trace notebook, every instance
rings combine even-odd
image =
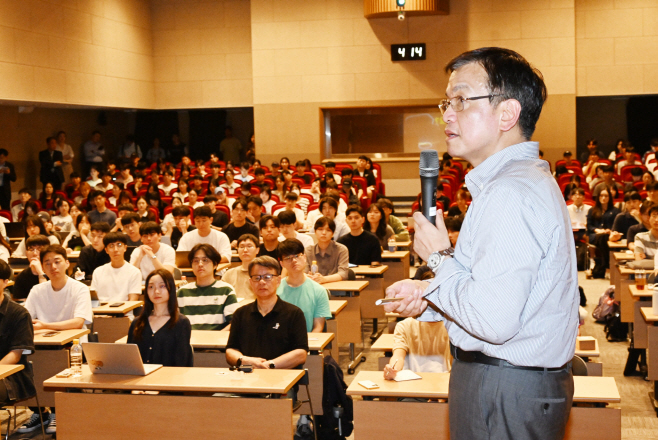
[[[423,378],[419,375],[410,370],[402,370],[397,372],[395,378],[393,379],[397,382],[413,380],[421,379]]]

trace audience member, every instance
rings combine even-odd
[[[110,233],[110,228],[108,224],[104,222],[96,222],[91,224],[90,233],[90,240],[91,244],[83,247],[80,252],[78,263],[78,269],[84,273],[85,280],[91,280],[94,271],[99,267],[110,262],[110,258],[105,250],[103,240],[106,234]]]
[[[295,229],[300,229],[304,227],[304,213],[301,209],[296,207],[299,197],[297,193],[293,192],[288,192],[285,196],[285,202],[286,206],[275,211],[274,211],[273,215],[276,216],[280,213],[284,211],[290,211],[294,213],[296,217]]]
[[[31,200],[32,197],[31,194],[27,188],[22,188],[18,194],[20,198],[20,202],[11,208],[12,217],[14,222],[20,221],[20,213],[24,211],[27,202]]]
[[[141,220],[140,215],[134,212],[131,212],[126,214],[121,218],[121,222],[123,231],[127,236],[127,245],[130,247],[136,247],[142,245],[141,236],[139,229],[141,224]]]
[[[633,191],[625,195],[626,200],[623,211],[615,217],[610,235],[609,240],[615,242],[625,238],[630,227],[638,224],[640,216],[640,207],[642,203],[642,198],[637,192]]]
[[[259,232],[258,227],[251,223],[247,222],[247,208],[248,206],[246,198],[238,198],[234,203],[233,201],[231,216],[231,222],[222,229],[222,231],[229,239],[232,248],[237,248],[237,241],[239,237],[245,234],[251,234],[257,237],[259,236]]]
[[[610,166],[607,165],[602,167],[602,182],[598,183],[594,188],[592,192],[592,197],[596,200],[601,190],[608,189],[614,185],[617,189],[622,189],[621,183],[615,182],[614,179],[614,168],[611,164]]]
[[[272,215],[272,208],[275,206],[276,202],[271,199],[272,195],[271,189],[266,185],[261,191],[259,195],[263,203],[262,207],[265,207],[265,211],[267,215]]]
[[[228,269],[222,277],[222,280],[233,286],[237,295],[242,298],[251,299],[255,299],[255,295],[253,290],[249,281],[249,275],[248,266],[256,257],[259,253],[259,245],[258,238],[251,234],[245,234],[239,237],[237,246],[238,252],[238,256],[241,261],[241,265]]]
[[[395,241],[395,234],[392,228],[387,224],[384,212],[382,210],[378,204],[371,204],[366,215],[367,221],[364,228],[365,230],[373,233],[378,239],[382,248],[384,249],[388,249],[388,241]]]
[[[269,256],[277,260],[278,260],[278,254],[277,250],[279,241],[280,229],[280,223],[278,218],[270,215],[264,215],[259,222],[260,234],[263,242],[260,246],[258,256]]]
[[[658,206],[653,206],[649,212],[649,219],[650,229],[646,232],[641,232],[636,235],[634,239],[634,255],[636,260],[649,259],[654,259],[655,256],[658,250]]]
[[[212,226],[216,228],[222,229],[229,224],[229,216],[222,210],[217,209],[216,206],[218,202],[218,198],[215,194],[211,194],[205,196],[203,200],[204,205],[210,207],[213,218],[212,222]]]
[[[47,281],[44,271],[42,267],[40,257],[41,251],[51,245],[47,237],[43,235],[38,234],[29,237],[26,241],[26,255],[29,266],[21,271],[15,279],[13,289],[13,299],[16,301],[22,301],[26,299],[33,286]]]
[[[130,325],[127,342],[137,344],[144,364],[160,364],[170,367],[193,367],[193,350],[190,342],[191,338],[191,325],[187,317],[180,313],[177,302],[175,282],[171,273],[164,269],[156,269],[148,275],[145,281],[146,292],[143,311]]]
[[[142,278],[146,279],[150,273],[157,269],[164,269],[172,274],[175,266],[175,250],[170,246],[160,242],[162,234],[161,228],[154,222],[149,221],[141,224],[139,229],[141,238],[143,244],[135,249],[132,253],[130,259],[130,263],[141,270]]]
[[[349,279],[349,253],[347,247],[340,243],[336,243],[333,239],[336,226],[334,221],[326,217],[320,217],[314,225],[314,229],[317,240],[317,244],[305,248],[306,262],[307,263],[306,270],[309,278],[320,284],[345,280]],[[314,262],[317,264],[317,272],[313,273],[311,269]]]
[[[456,216],[465,215],[472,199],[470,192],[464,189],[457,190],[455,201],[456,200],[455,206],[450,207],[447,214],[449,216]]]
[[[80,213],[75,220],[75,228],[66,238],[62,246],[66,248],[67,252],[74,251],[80,251],[83,247],[92,244],[89,236],[91,229],[91,224],[89,221],[86,213]]]
[[[592,271],[593,278],[604,278],[606,270],[609,265],[609,253],[608,240],[615,217],[619,214],[619,210],[615,208],[610,197],[610,188],[603,188],[596,199],[596,204],[587,214],[587,227],[589,238],[589,243],[597,248],[597,256],[595,260],[596,265]]]
[[[167,170],[163,175],[163,182],[158,185],[158,188],[163,190],[166,196],[171,196],[173,191],[174,193],[177,189],[177,185],[172,181],[175,175],[173,171]]]
[[[358,265],[380,265],[382,260],[381,256],[382,250],[379,241],[375,235],[363,229],[363,225],[365,220],[360,207],[356,205],[351,205],[346,212],[347,216],[346,218],[347,224],[350,229],[350,233],[339,238],[337,242],[346,246],[349,252],[349,262]]]
[[[17,177],[14,166],[12,163],[6,161],[6,159],[9,154],[7,150],[3,148],[0,148],[0,209],[7,210],[11,210],[11,182],[16,182]]]
[[[651,208],[655,206],[655,204],[649,200],[645,200],[642,204],[640,208],[640,224],[630,227],[627,233],[627,245],[630,250],[634,250],[634,240],[636,235],[641,232],[647,232],[650,227],[650,221],[649,212]]]
[[[326,320],[332,317],[330,310],[327,290],[304,274],[307,264],[304,247],[300,241],[295,239],[287,239],[279,244],[279,260],[281,265],[287,272],[287,276],[282,280],[276,292],[279,298],[298,307],[303,311],[306,323],[307,332],[323,332]]]
[[[378,203],[385,215],[387,224],[392,228],[395,234],[395,240],[402,242],[411,240],[408,231],[400,219],[395,215],[393,203],[389,199],[385,198],[380,198],[377,203]]]
[[[103,222],[107,223],[110,227],[114,226],[117,217],[115,213],[107,208],[105,193],[102,191],[96,190],[90,194],[90,199],[94,204],[94,209],[88,212],[88,216],[91,223]]]
[[[453,248],[456,246],[457,242],[463,222],[464,218],[463,216],[458,216],[454,217],[449,217],[444,220],[446,228],[448,232],[449,239]]]
[[[24,239],[21,241],[12,255],[14,257],[22,258],[26,257],[26,240],[30,237],[39,234],[47,237],[51,244],[59,244],[58,239],[47,231],[43,220],[37,215],[30,215],[23,218],[22,224],[23,223],[25,231]]]
[[[179,242],[178,251],[190,251],[196,244],[203,243],[211,244],[221,255],[221,263],[227,263],[231,261],[232,252],[229,239],[225,233],[215,230],[211,228],[212,214],[209,206],[205,206],[194,209],[194,222],[197,229],[186,233],[182,236]]]
[[[110,262],[99,267],[95,271],[94,270],[90,290],[96,291],[99,301],[111,303],[126,301],[139,301],[142,293],[142,275],[139,269],[125,261],[125,255],[127,248],[127,237],[124,233],[110,232],[103,239],[103,243],[106,251],[110,258]],[[128,316],[133,317],[132,312],[128,312]]]
[[[169,237],[171,247],[172,246],[177,251],[179,243],[183,235],[189,231],[196,230],[196,226],[190,224],[191,209],[187,206],[179,206],[172,210],[173,217],[171,225],[168,226],[164,236]]]
[[[280,283],[280,267],[277,261],[267,256],[261,256],[252,261],[249,266],[249,273],[253,289],[256,295],[256,301],[237,309],[233,316],[226,352],[227,363],[234,366],[250,365],[258,369],[290,369],[300,367],[306,360],[308,349],[308,339],[304,314],[301,309],[279,298],[277,294],[277,289]]]
[[[278,241],[282,241],[286,239],[296,239],[303,243],[303,247],[311,246],[315,243],[312,238],[306,234],[297,232],[295,227],[296,225],[296,217],[293,211],[284,210],[277,215],[279,222],[279,226],[281,234]]]
[[[62,152],[57,150],[57,141],[55,137],[48,137],[46,140],[47,149],[40,151],[39,155],[40,169],[40,182],[44,185],[49,182],[59,191],[64,181],[64,176],[62,171],[63,157]]]
[[[57,203],[57,207],[58,215],[52,217],[51,220],[53,224],[55,230],[59,232],[70,232],[73,228],[73,220],[69,212],[70,208],[69,202],[65,199],[61,198]]]
[[[105,194],[107,191],[111,190],[114,186],[112,183],[112,177],[113,177],[110,173],[105,171],[100,171],[99,176],[101,182],[95,186],[95,190],[101,191]]]
[[[251,223],[257,226],[263,213],[262,209],[263,203],[259,196],[253,195],[247,198],[247,220]]]
[[[587,228],[587,214],[591,207],[592,206],[584,204],[585,196],[585,190],[580,187],[571,190],[571,196],[572,204],[567,206],[567,209],[570,217],[572,228],[580,230]]]

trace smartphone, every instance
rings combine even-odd
[[[389,303],[396,302],[400,301],[404,299],[404,297],[395,297],[393,298],[385,298],[376,300],[375,304],[378,306],[381,305]]]
[[[124,302],[119,302],[111,304],[110,303],[109,307],[119,307],[125,304]]]
[[[358,384],[367,389],[370,390],[379,388],[379,385],[374,382],[369,380],[364,380],[366,381],[362,381],[358,382]]]
[[[57,331],[53,331],[55,332],[49,332],[42,335],[45,337],[52,337],[59,334],[61,332]]]

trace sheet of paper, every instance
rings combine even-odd
[[[402,370],[398,372],[397,373],[395,379],[394,379],[396,382],[414,380],[421,379],[423,378],[419,375],[410,370]]]

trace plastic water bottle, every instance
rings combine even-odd
[[[185,275],[182,275],[181,278],[182,285],[186,285],[187,283],[187,279]]]
[[[388,241],[388,248],[389,252],[395,252],[396,250],[396,246],[395,241],[393,238]]]
[[[317,261],[313,260],[312,262],[311,269],[311,273],[314,274],[318,273],[318,268]]]
[[[73,344],[70,351],[70,366],[74,377],[78,377],[81,376],[82,370],[82,348],[80,344],[78,339],[74,339]]]

